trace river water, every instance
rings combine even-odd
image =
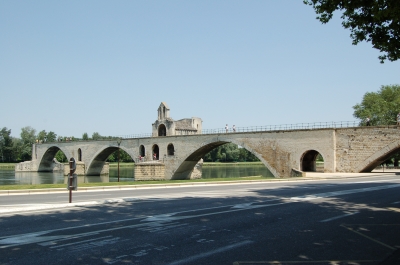
[[[61,172],[16,172],[13,170],[0,170],[0,185],[16,185],[53,184],[61,184],[66,183],[67,179]],[[244,177],[255,176],[272,177],[272,175],[264,165],[240,165],[228,164],[230,165],[212,166],[203,166],[202,174],[202,178],[223,178]],[[99,176],[79,176],[78,183],[112,182],[118,182],[118,171],[117,167],[110,167],[109,175]],[[134,166],[120,166],[120,182],[129,181],[134,181]]]

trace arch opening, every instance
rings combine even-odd
[[[78,161],[82,161],[82,152],[80,148],[78,150]]]
[[[166,136],[166,128],[164,124],[160,124],[158,128],[158,136]]]
[[[167,147],[167,155],[172,156],[173,156],[175,151],[174,146],[171,142]]]
[[[58,166],[62,163],[66,163],[68,160],[65,154],[59,147],[55,146],[53,146],[48,149],[44,154],[42,158],[38,168],[38,172],[48,172],[59,171],[63,168],[60,166]]]
[[[393,168],[394,168],[398,169],[400,157],[400,146],[394,143],[393,147],[394,147],[391,151],[387,152],[386,153],[386,148],[376,153],[368,159],[366,160],[368,161],[373,161],[367,165],[363,165],[361,168],[360,172],[367,173],[365,172],[370,172],[378,167],[383,165],[386,164],[386,168],[389,164],[393,164]]]
[[[123,163],[135,162],[131,155],[122,148],[118,148],[117,146],[114,146],[106,148],[96,155],[94,159],[90,163],[87,170],[86,175],[91,176],[99,176],[104,174],[108,174],[113,170],[103,170],[106,163],[113,163],[115,164],[109,167],[113,169],[116,167],[114,166],[118,161],[118,152],[119,154],[119,160],[120,164]]]
[[[152,148],[153,161],[154,160],[159,160],[159,148],[157,144],[154,144]]]
[[[221,162],[221,165],[226,162],[225,166],[229,167],[233,166],[234,167],[238,166],[238,164],[233,164],[228,162],[248,162],[251,157],[255,159],[251,161],[260,161],[260,158],[251,150],[241,146],[239,146],[235,143],[231,143],[227,141],[217,141],[205,145],[201,147],[194,152],[190,155],[182,162],[174,173],[171,179],[173,180],[182,179],[190,179],[193,171],[197,163],[202,159],[207,162]],[[243,171],[239,173],[240,176],[233,176],[229,175],[235,173],[229,173],[230,169],[221,167],[225,171],[222,177],[236,177],[255,176],[254,174],[248,173],[251,171]],[[261,166],[265,172],[265,176],[273,177],[274,176],[266,165],[265,163],[269,164],[265,161],[258,166]],[[211,178],[219,176],[206,176]],[[218,159],[213,158],[214,154]],[[247,154],[244,157],[243,154]],[[205,172],[203,168],[203,173]]]
[[[324,172],[324,160],[322,156],[318,151],[314,150],[307,150],[303,155],[300,162],[301,166],[301,171],[308,172]]]
[[[145,147],[142,145],[140,145],[139,150],[139,155],[142,157],[146,156],[145,155]]]

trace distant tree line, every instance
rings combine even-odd
[[[14,137],[11,136],[11,130],[6,127],[3,127],[0,132],[0,162],[17,162],[28,161],[32,159],[32,147],[34,143],[54,142],[61,141],[95,140],[117,139],[117,137],[105,136],[101,136],[98,132],[94,132],[90,139],[87,133],[84,133],[81,138],[70,137],[66,136],[58,136],[55,132],[51,131],[47,132],[43,130],[37,133],[36,130],[29,126],[28,126],[21,129],[20,138]],[[120,152],[120,161],[128,162],[132,161],[132,159],[126,152],[121,149]],[[63,152],[59,150],[55,157],[60,162],[66,162],[68,161]],[[110,155],[108,161],[112,162],[117,161],[118,155],[116,151]]]

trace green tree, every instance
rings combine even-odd
[[[65,163],[68,162],[67,158],[64,153],[60,150],[56,153],[55,157],[57,161],[61,163]]]
[[[88,134],[86,132],[82,135],[82,139],[85,140],[89,140]]]
[[[46,138],[47,138],[47,142],[55,142],[57,139],[57,134],[53,133],[55,132],[50,131],[49,133],[48,131]]]
[[[28,126],[21,129],[21,134],[22,146],[21,155],[20,159],[24,161],[31,160],[32,150],[32,146],[35,142],[36,136],[36,130],[29,126]]]
[[[98,140],[102,139],[102,137],[98,132],[94,132],[92,135],[92,139],[94,140]]]
[[[360,42],[364,41],[371,42],[373,47],[384,54],[379,56],[381,64],[387,59],[391,61],[395,61],[399,59],[400,55],[400,0],[309,0],[303,0],[304,3],[312,6],[317,14],[317,19],[324,24],[329,22],[333,16],[334,11],[339,10],[343,12],[341,17],[343,20],[342,24],[345,29],[350,29],[353,46]]]
[[[259,161],[259,159],[250,152],[244,148],[239,148],[238,145],[232,143],[228,143],[215,148],[205,155],[203,159],[206,162],[234,162],[241,161],[239,162],[252,161]]]
[[[12,150],[13,152],[12,146],[13,148],[13,139],[11,136],[11,129],[9,129],[9,130],[5,127],[4,126],[0,132],[0,158],[2,162],[9,162],[13,161]]]
[[[24,148],[23,141],[19,138],[13,138],[12,145],[12,161],[23,161],[23,152]]]
[[[45,130],[43,130],[39,132],[37,136],[37,140],[42,141],[40,142],[45,142],[47,137],[47,134]]]
[[[367,92],[363,97],[362,102],[353,106],[354,111],[353,116],[360,119],[360,125],[365,125],[365,119],[369,116],[372,125],[391,125],[396,124],[396,119],[397,115],[400,111],[400,85],[388,85],[386,86],[382,86],[378,92]]]

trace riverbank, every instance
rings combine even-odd
[[[16,163],[0,163],[0,170],[15,170],[15,167]]]

